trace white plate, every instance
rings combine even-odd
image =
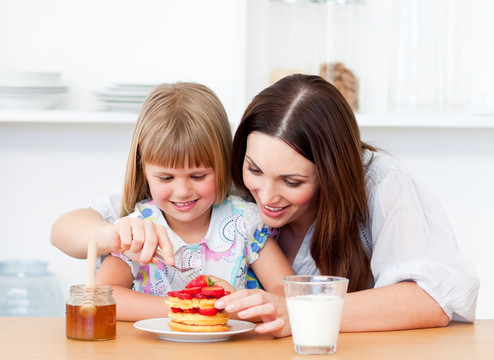
[[[171,330],[168,325],[170,318],[157,318],[153,319],[142,320],[133,324],[138,329],[158,334],[161,339],[166,340],[180,342],[215,342],[229,340],[233,335],[253,330],[255,327],[255,323],[237,320],[229,320],[227,324],[231,326],[231,330],[226,332],[218,332],[196,333],[180,332]]]
[[[46,72],[24,71],[0,71],[0,85],[5,86],[49,86],[56,85],[59,81],[61,76],[61,72]]]
[[[43,94],[62,93],[67,92],[68,86],[0,86],[0,93],[5,94]]]
[[[99,103],[108,109],[108,110],[118,112],[131,112],[138,113],[142,107],[142,103],[124,102],[103,101]]]

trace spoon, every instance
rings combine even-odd
[[[95,280],[96,270],[97,250],[97,246],[96,241],[93,239],[88,242],[87,261],[86,277],[86,281],[83,293],[83,297],[80,310],[81,315],[86,316],[94,316],[97,310],[95,303]]]

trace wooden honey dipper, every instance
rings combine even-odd
[[[89,316],[93,316],[96,314],[97,308],[95,304],[95,279],[96,271],[97,249],[97,244],[95,240],[90,240],[88,243],[87,260],[86,279],[86,283],[83,292],[83,297],[80,310],[81,315],[88,317]]]

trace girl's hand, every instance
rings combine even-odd
[[[259,289],[255,289],[251,290],[243,289],[222,298],[216,301],[215,307],[219,309],[224,309],[230,313],[236,312],[240,319],[246,319],[258,317],[263,321],[263,324],[257,326],[255,331],[259,333],[270,333],[276,337],[283,337],[291,335],[291,331],[285,298],[280,296],[274,295]]]
[[[106,237],[109,243],[109,247],[128,256],[132,260],[144,264],[155,261],[153,257],[156,250],[160,251],[167,264],[174,265],[175,261],[173,254],[173,248],[166,231],[165,227],[155,224],[148,219],[123,217],[115,223],[108,226],[106,230],[107,232]]]

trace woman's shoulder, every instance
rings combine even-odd
[[[376,151],[364,150],[363,157],[364,171],[366,182],[372,181],[379,182],[390,175],[397,176],[395,175],[410,177],[410,175],[403,165],[398,159],[387,153],[380,151]]]

